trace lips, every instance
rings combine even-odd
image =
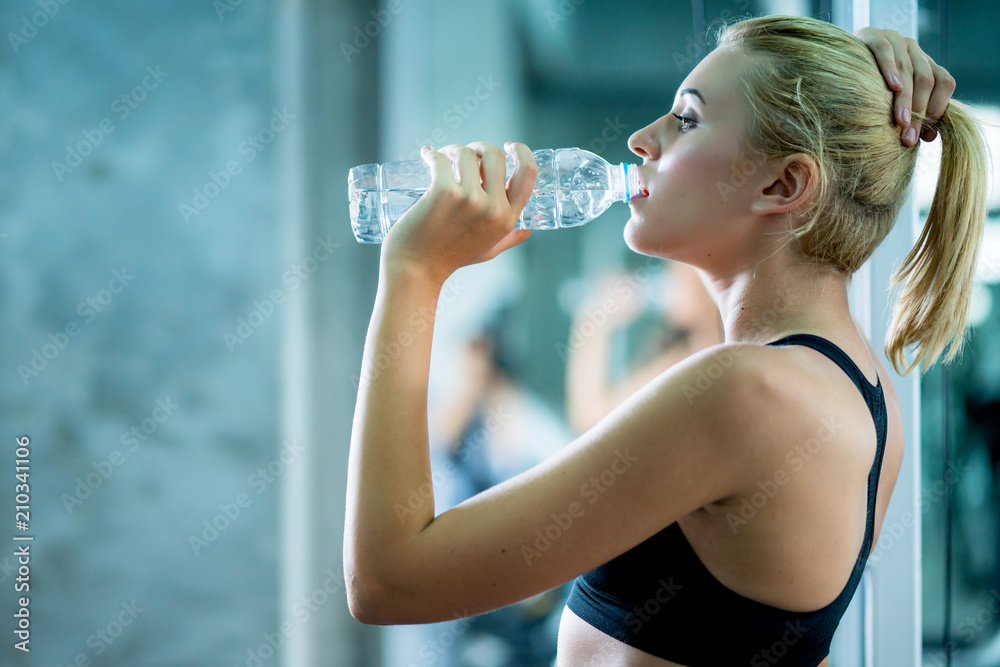
[[[634,199],[644,198],[648,197],[649,193],[648,188],[643,177],[641,170],[637,168],[636,171],[641,186],[641,190],[632,197]]]

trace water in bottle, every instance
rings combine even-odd
[[[612,165],[594,153],[577,148],[535,150],[533,154],[539,169],[533,193],[516,224],[515,229],[552,229],[579,226],[597,217],[616,201],[628,202],[632,198],[646,194],[635,165],[626,164]],[[430,167],[421,160],[361,165],[350,170],[348,179],[351,222],[357,241],[364,243],[380,243],[393,224],[409,209],[431,185]],[[507,176],[514,171],[515,162],[509,154],[506,159]],[[453,170],[457,176],[457,165],[453,165]]]

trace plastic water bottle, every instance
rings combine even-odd
[[[645,196],[646,192],[640,180],[637,167],[626,163],[612,165],[596,154],[577,148],[535,150],[533,154],[539,169],[533,193],[516,224],[515,229],[554,229],[579,226],[597,217],[616,201],[628,202],[632,197]],[[357,166],[349,171],[348,182],[351,222],[356,239],[362,243],[380,243],[393,224],[409,209],[431,185],[430,167],[424,162],[419,160]],[[508,154],[506,161],[507,177],[514,171],[515,159]],[[457,164],[452,167],[458,180]]]

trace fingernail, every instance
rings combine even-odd
[[[894,74],[890,76],[893,84],[898,86],[901,85],[901,81],[898,75]]]
[[[915,128],[911,127],[906,130],[904,137],[906,141],[910,142],[914,142],[916,139],[916,132]]]
[[[911,115],[910,111],[908,108],[904,108],[902,112],[902,116],[904,123],[910,124]]]
[[[422,152],[425,151],[431,150],[431,146],[429,145],[424,145],[421,149]]]

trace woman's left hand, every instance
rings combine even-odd
[[[921,121],[912,119],[912,113],[926,113],[927,118],[937,120],[943,115],[956,88],[956,82],[952,76],[925,53],[914,39],[903,37],[897,30],[863,27],[854,34],[872,51],[888,85],[895,92],[894,115],[897,124],[903,129],[902,140],[907,145],[912,146],[918,143],[918,136],[925,141],[932,141],[938,134],[931,128],[921,129]]]
[[[517,167],[508,182],[506,175],[505,153],[499,148],[483,142],[474,142],[467,146],[449,145],[437,151],[425,146],[420,155],[431,168],[432,180],[430,188],[389,231],[382,245],[382,270],[391,272],[400,271],[409,276],[415,270],[440,286],[458,268],[490,259],[527,238],[531,230],[515,230],[514,226],[532,193],[537,174],[537,167],[531,151],[523,143],[508,143],[507,147],[515,157]],[[451,162],[457,162],[460,182],[455,180]]]

